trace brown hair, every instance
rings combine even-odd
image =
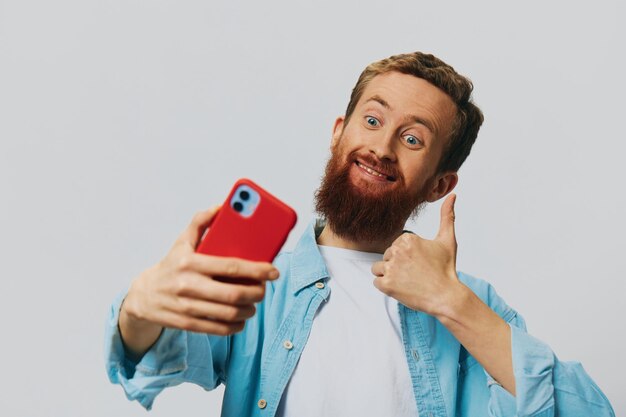
[[[483,115],[481,111],[473,102],[471,96],[473,85],[469,79],[457,73],[454,68],[432,55],[419,52],[395,55],[368,65],[361,74],[352,92],[345,116],[345,122],[348,122],[367,85],[375,76],[392,71],[412,75],[425,80],[442,90],[453,100],[457,107],[457,116],[448,143],[445,148],[437,169],[438,173],[449,171],[457,171],[470,153],[483,120]]]

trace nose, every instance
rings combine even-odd
[[[382,160],[386,160],[392,162],[396,162],[395,146],[394,133],[392,132],[386,133],[381,131],[381,135],[376,135],[372,140],[369,147],[370,152],[374,154],[378,159]]]

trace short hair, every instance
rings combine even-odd
[[[433,55],[420,52],[395,55],[372,63],[365,68],[352,91],[345,115],[345,121],[348,122],[367,85],[375,76],[394,71],[414,76],[426,80],[446,93],[456,105],[457,109],[456,119],[449,138],[438,165],[437,173],[449,171],[457,172],[470,153],[484,119],[482,112],[473,102],[471,94],[473,90],[473,84],[469,79],[456,72],[454,68]]]

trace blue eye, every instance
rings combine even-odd
[[[379,122],[375,117],[367,116],[366,119],[367,124],[373,127],[377,127],[379,124]]]
[[[404,138],[407,144],[412,145],[417,145],[420,143],[418,139],[415,136],[411,135],[405,135]]]

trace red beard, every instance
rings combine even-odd
[[[390,239],[400,232],[408,218],[417,214],[425,201],[425,188],[411,192],[404,188],[404,179],[395,164],[367,155],[358,155],[358,159],[367,165],[384,173],[393,178],[393,182],[367,183],[356,186],[350,178],[350,172],[357,159],[357,152],[351,152],[345,162],[340,161],[338,149],[336,149],[327,163],[323,180],[315,195],[316,211],[325,218],[335,234],[343,238],[356,242],[362,241],[371,242]]]

